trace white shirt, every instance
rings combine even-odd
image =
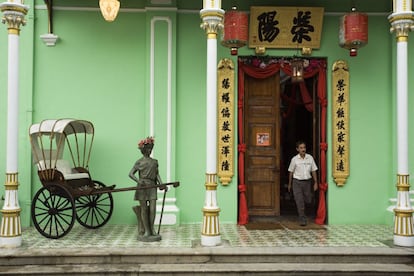
[[[317,170],[318,169],[312,156],[306,153],[304,158],[303,158],[298,154],[292,158],[288,169],[289,172],[293,172],[293,178],[300,180],[307,180],[312,178],[311,173],[312,172]]]

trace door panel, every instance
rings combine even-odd
[[[244,108],[245,112],[244,125],[245,132],[244,135],[247,147],[245,157],[245,178],[247,189],[247,199],[249,215],[254,216],[275,216],[280,215],[280,132],[280,111],[279,113],[280,80],[279,73],[273,76],[265,79],[257,79],[246,76],[245,81],[245,97]]]

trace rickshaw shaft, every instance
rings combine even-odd
[[[174,187],[178,187],[180,184],[178,180],[177,182],[173,182],[161,184],[160,185],[148,186],[141,187],[139,186],[130,187],[114,189],[109,189],[111,190],[105,189],[98,189],[94,190],[89,194],[92,195],[108,193],[121,192],[125,191],[140,190],[149,189],[158,188],[161,190],[167,189],[167,186],[171,185]]]

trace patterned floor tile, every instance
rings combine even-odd
[[[220,228],[220,234],[222,239],[228,241],[230,246],[235,247],[340,247],[354,246],[377,247],[387,247],[384,241],[393,239],[393,230],[392,226],[380,225],[344,225],[326,226],[326,229],[320,230],[291,230],[287,229],[267,230],[248,230],[243,226],[232,224],[222,224]],[[34,227],[27,228],[22,230],[23,242],[23,247],[30,248],[75,248],[98,247],[114,247],[119,248],[143,246],[150,247],[191,247],[195,241],[201,238],[201,224],[186,224],[179,226],[162,226],[161,231],[162,240],[159,242],[141,242],[137,240],[137,227],[130,225],[107,225],[99,229],[92,230],[86,229],[79,225],[75,225],[71,231],[64,237],[57,240],[48,239],[40,235]]]

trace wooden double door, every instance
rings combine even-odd
[[[246,145],[245,162],[245,178],[247,189],[247,199],[249,216],[276,216],[280,215],[280,126],[280,76],[278,73],[266,79],[257,79],[246,75],[245,80],[244,103],[244,136]]]

